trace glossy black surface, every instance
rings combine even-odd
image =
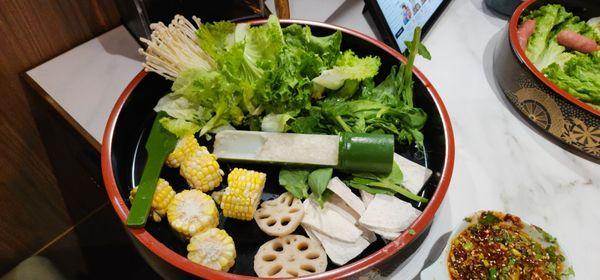
[[[129,204],[128,195],[129,191],[139,180],[145,159],[144,142],[155,115],[152,109],[160,97],[169,92],[170,82],[155,74],[149,73],[133,91],[118,117],[114,132],[112,156],[113,171],[123,199]],[[430,198],[439,182],[445,156],[445,138],[442,121],[432,98],[423,84],[415,76],[414,105],[424,109],[429,117],[424,131],[426,150],[424,154],[418,152],[415,148],[407,146],[396,146],[396,152],[428,167],[433,170],[433,175],[422,191],[421,195]],[[229,272],[246,275],[255,275],[253,271],[253,258],[259,246],[272,238],[261,232],[254,221],[239,221],[221,217],[220,227],[225,229],[234,239],[238,256],[235,265]],[[390,68],[398,62],[394,57],[378,47],[351,35],[343,34],[342,49],[351,49],[360,56],[369,55],[378,55],[382,62],[380,73],[376,78],[381,81],[387,75]],[[179,254],[186,256],[186,242],[179,240],[172,232],[167,222],[156,223],[149,221],[146,228],[154,237]],[[243,167],[267,173],[267,183],[261,199],[271,199],[284,191],[277,183],[279,167],[273,166],[266,166],[235,164],[235,167]],[[178,191],[184,189],[187,185],[176,169],[165,168],[162,175]],[[384,246],[385,242],[380,239],[368,247],[357,259],[364,257]],[[329,35],[335,30],[312,26],[312,32],[317,35]],[[227,173],[234,165],[220,162],[222,169]],[[414,205],[422,210],[426,205]],[[296,233],[305,234],[300,227]],[[330,263],[328,270],[337,267]],[[209,148],[211,144],[201,139]]]

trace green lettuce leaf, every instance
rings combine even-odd
[[[277,114],[271,113],[266,115],[263,119],[261,123],[261,130],[267,132],[285,132],[286,130],[286,125],[287,121],[293,118],[293,116],[287,113]]]
[[[224,21],[209,23],[205,23],[200,26],[196,34],[198,43],[202,49],[214,59],[221,58],[224,54],[235,42],[235,38],[236,24]]]
[[[555,37],[557,33],[553,28],[564,21],[572,17],[572,14],[566,11],[564,7],[558,4],[549,4],[531,12],[524,20],[533,19],[536,21],[536,25],[534,33],[531,36],[528,41],[526,52],[527,57],[534,62],[539,69],[543,69],[538,66],[544,59],[548,62],[552,58],[545,58],[545,56],[549,56],[553,57],[564,51],[564,47],[560,46],[556,41]]]
[[[350,50],[344,52],[342,56],[337,61],[335,66],[331,69],[325,70],[317,77],[311,81],[316,84],[328,89],[335,90],[341,88],[346,80],[355,80],[360,81],[365,79],[374,77],[378,72],[379,67],[381,63],[378,57],[368,56],[361,59]]]
[[[566,30],[570,30],[592,39],[600,43],[600,33],[587,23],[571,13],[566,11],[563,6],[556,4],[550,4],[533,11],[523,19],[536,19],[536,28],[529,40],[526,51],[526,55],[534,64],[537,68],[542,70],[551,64],[565,58],[561,55],[566,52],[566,48],[557,42],[557,36],[560,31]]]
[[[311,99],[312,79],[317,76],[324,70],[332,66],[340,55],[341,33],[337,32],[328,36],[320,37],[311,34],[310,28],[294,24],[282,29],[285,41],[276,60],[276,67],[267,73],[268,84],[256,87],[259,102],[268,113],[279,114],[302,109],[309,109],[311,105]]]
[[[196,133],[200,130],[200,126],[192,122],[181,119],[176,119],[165,117],[159,120],[162,126],[170,132],[177,136],[179,138],[183,137],[187,135]]]
[[[195,69],[190,69],[181,73],[174,83],[172,88],[173,92],[160,99],[154,111],[165,111],[170,117],[187,121],[192,122],[201,127],[200,136],[218,127],[229,124],[240,125],[244,117],[244,113],[239,106],[239,98],[235,95],[236,89],[235,85],[228,82],[219,72],[213,71],[208,72],[203,70]]]
[[[167,94],[159,100],[157,104],[154,108],[155,111],[158,112],[162,111],[166,113],[170,116],[174,118],[191,121],[198,119],[198,113],[202,111],[197,107],[186,98],[184,96],[175,94]]]
[[[418,53],[420,29],[416,29],[414,41],[409,43],[409,64],[398,67],[394,66],[387,77],[377,86],[370,77],[361,82],[362,87],[360,93],[348,98],[337,93],[331,94],[319,101],[308,110],[291,120],[289,126],[291,131],[297,133],[332,133],[336,134],[341,132],[382,133],[394,134],[399,142],[408,143],[414,143],[422,150],[424,137],[421,131],[427,120],[427,115],[422,109],[412,107],[412,66],[411,62]],[[349,58],[349,53],[345,59],[351,60],[356,58]],[[424,54],[428,52],[421,50]],[[422,49],[426,48],[421,45]]]
[[[577,98],[596,107],[600,106],[600,50],[590,54],[577,54],[565,63],[562,69],[558,63],[554,63],[544,69],[543,73],[554,83],[560,88],[565,90]]]

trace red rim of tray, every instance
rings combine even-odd
[[[448,113],[439,95],[433,86],[417,68],[413,68],[413,73],[419,78],[430,93],[439,112],[443,123],[446,143],[446,153],[444,161],[444,166],[438,186],[428,204],[422,213],[409,228],[416,232],[411,235],[408,230],[396,239],[377,251],[361,259],[333,270],[307,276],[301,279],[329,279],[344,278],[366,269],[387,259],[393,255],[422,233],[432,221],[442,201],[449,186],[453,169],[455,152],[453,133]],[[117,119],[126,100],[141,80],[146,76],[146,72],[141,71],[127,86],[117,101],[109,117],[103,136],[102,155],[101,159],[102,173],[109,199],[122,222],[125,223],[129,210],[120,193],[113,173],[112,158],[112,139]],[[191,261],[168,248],[144,229],[136,229],[128,228],[129,232],[140,242],[155,254],[172,265],[191,274],[209,279],[258,279],[257,277],[228,273],[210,269]],[[300,20],[279,20],[283,23],[294,23],[303,25],[316,26],[337,30],[364,40],[384,50],[397,59],[405,63],[407,59],[395,50],[381,42],[358,32],[330,24]],[[250,21],[250,24],[263,24],[265,20]]]
[[[519,20],[524,10],[537,1],[538,0],[527,0],[520,4],[517,8],[510,19],[509,24],[509,39],[512,48],[520,62],[526,66],[531,73],[532,73],[548,87],[568,101],[595,115],[595,116],[600,117],[600,111],[596,110],[591,106],[576,98],[566,91],[558,87],[536,68],[534,64],[528,59],[524,51],[519,44],[517,32],[518,28]]]

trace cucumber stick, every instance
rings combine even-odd
[[[328,166],[343,170],[354,171],[364,171],[382,173],[390,173],[393,164],[394,140],[392,135],[381,134],[343,133],[339,135],[326,135],[281,133],[250,131],[227,130],[216,133],[213,153],[221,160],[257,163],[291,165]]]

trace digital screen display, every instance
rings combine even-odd
[[[425,24],[434,13],[438,7],[442,4],[443,0],[377,0],[386,21],[399,47],[400,51],[404,52],[407,47],[404,41],[408,41],[412,40],[414,29],[418,26],[424,26]]]

